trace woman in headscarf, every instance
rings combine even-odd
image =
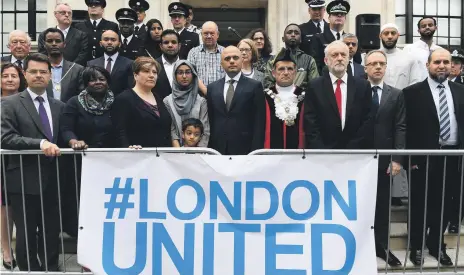
[[[147,25],[147,33],[145,41],[145,48],[146,54],[154,59],[155,59],[161,56],[162,54],[160,47],[161,39],[161,34],[163,31],[163,26],[161,22],[157,19],[152,19],[147,22],[146,27]]]
[[[198,144],[199,147],[207,147],[208,145],[210,133],[210,128],[208,116],[207,103],[206,99],[202,97],[198,94],[199,90],[199,79],[197,73],[191,63],[186,60],[179,60],[174,64],[173,73],[172,93],[163,100],[166,107],[171,115],[172,121],[171,131],[173,147],[182,147],[182,121],[189,118],[197,118],[203,123],[204,129],[204,133]]]

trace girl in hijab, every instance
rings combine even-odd
[[[207,147],[210,134],[210,127],[209,123],[206,99],[202,97],[198,94],[199,90],[199,81],[197,73],[191,63],[186,60],[178,60],[174,65],[173,74],[172,93],[163,100],[172,118],[171,134],[173,147],[179,147],[183,146],[182,141],[182,121],[189,118],[197,118],[203,123],[204,129],[204,133],[199,142],[197,147]]]

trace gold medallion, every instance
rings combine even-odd
[[[59,92],[61,91],[61,87],[60,83],[56,84],[55,85],[55,90]]]

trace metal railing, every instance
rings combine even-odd
[[[454,234],[446,234],[449,245],[451,239],[455,239],[455,249],[448,249],[452,255],[453,266],[445,267],[441,266],[438,261],[426,255],[426,242],[430,218],[426,215],[431,211],[438,211],[429,205],[429,193],[441,189],[439,204],[440,233],[446,228],[449,217],[445,210],[449,210],[446,201],[450,199],[447,194],[454,194],[454,200],[459,199],[458,221],[462,221],[463,214],[464,164],[461,158],[464,154],[464,150],[272,150],[265,149],[252,152],[249,155],[301,155],[303,159],[322,154],[371,154],[375,157],[387,159],[390,164],[396,156],[403,156],[403,165],[407,171],[409,192],[422,192],[419,197],[423,195],[424,202],[420,243],[421,260],[427,259],[427,262],[415,267],[411,264],[408,251],[412,249],[411,238],[411,219],[419,217],[410,209],[417,209],[417,195],[408,197],[407,208],[403,207],[401,211],[407,211],[407,232],[403,232],[401,238],[406,238],[406,246],[400,248],[404,254],[398,255],[402,263],[400,267],[392,268],[388,265],[388,255],[384,265],[378,267],[378,274],[390,274],[394,273],[407,274],[464,274],[464,256],[460,257],[461,235],[461,225],[458,226],[458,232]],[[141,150],[125,149],[90,149],[83,151],[75,151],[71,149],[65,149],[61,151],[62,155],[72,157],[73,172],[73,187],[77,218],[79,209],[79,161],[82,156],[96,152],[112,152],[153,153],[157,155],[168,153],[187,153],[220,155],[217,151],[206,148],[146,148]],[[56,176],[60,239],[61,258],[59,267],[60,271],[52,272],[45,261],[45,270],[40,272],[18,271],[10,271],[2,270],[1,274],[46,274],[93,274],[82,269],[77,270],[68,266],[65,251],[65,232],[63,222],[65,210],[61,207],[66,198],[62,198],[61,182],[65,173],[59,163],[65,160],[58,157],[55,164],[56,168]],[[28,151],[20,151],[0,150],[2,162],[1,170],[3,174],[1,178],[5,185],[4,199],[8,200],[8,193],[6,178],[6,169],[5,160],[6,156],[19,155],[20,166],[22,206],[24,211],[26,204],[24,189],[24,183],[25,177],[23,164],[25,158],[30,161],[36,154],[39,174],[39,184],[42,189],[41,171],[40,166],[44,159],[40,150]],[[417,171],[411,168],[418,160],[425,161],[425,180],[423,184],[423,193],[416,183],[412,184]],[[388,235],[386,247],[387,251],[398,249],[392,242],[392,219],[395,208],[389,199],[388,210]],[[447,165],[457,159],[459,165],[453,173],[458,172],[459,179],[458,186],[453,186],[448,183]],[[438,183],[431,178],[429,169],[437,169],[438,164],[443,165],[442,182]],[[44,194],[40,188],[40,206],[43,214],[44,207]],[[391,198],[391,193],[393,181],[393,177],[390,172],[389,181],[390,186],[388,198]],[[438,245],[438,251],[442,251],[444,244],[441,236]],[[44,215],[42,215],[42,230],[45,231],[45,225]],[[30,259],[32,255],[27,255],[28,263],[28,270],[30,270]],[[26,213],[24,212],[24,224],[27,224]],[[42,240],[46,251],[45,234]],[[453,188],[453,192],[446,192],[447,188]],[[12,236],[8,235],[10,248]],[[7,217],[7,226],[11,221]],[[26,246],[30,242],[26,237]],[[67,174],[68,180],[71,175]]]

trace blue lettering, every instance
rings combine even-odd
[[[343,212],[345,216],[348,220],[353,221],[357,220],[357,210],[356,185],[356,181],[352,180],[348,180],[348,203],[344,200],[341,194],[335,185],[333,181],[327,179],[324,183],[324,219],[327,220],[333,220],[332,198],[336,201],[340,208]]]
[[[265,181],[246,181],[246,207],[245,220],[268,220],[272,218],[276,213],[278,209],[279,205],[279,196],[277,190],[273,184],[269,182]],[[254,201],[255,199],[254,190],[259,188],[264,189],[268,191],[270,199],[270,207],[266,213],[258,214],[255,213]]]
[[[199,183],[190,179],[181,179],[174,182],[170,187],[168,191],[167,200],[168,208],[170,212],[176,219],[183,220],[192,220],[198,217],[203,212],[205,205],[205,193],[203,189]],[[189,213],[184,213],[180,211],[177,207],[176,200],[176,195],[178,190],[184,186],[188,186],[192,187],[195,191],[197,196],[197,204],[194,209]]]
[[[203,238],[203,275],[214,275],[214,248],[215,228],[215,224],[213,223],[205,223],[204,225]]]
[[[224,207],[227,211],[233,220],[241,220],[241,181],[234,182],[234,194],[233,205],[228,198],[218,181],[210,181],[210,219],[217,219],[218,204],[218,200],[220,200]]]
[[[296,254],[300,255],[303,254],[303,245],[277,245],[276,240],[277,233],[284,233],[288,232],[299,233],[305,233],[305,224],[266,224],[265,255],[265,275],[306,275],[306,270],[288,269],[277,269],[276,259],[277,254]]]
[[[221,223],[218,228],[219,232],[234,232],[234,275],[243,275],[245,270],[245,232],[261,232],[261,224],[239,224],[225,223]]]
[[[114,261],[115,247],[114,248],[115,238],[115,222],[104,222],[103,233],[103,239],[102,262],[103,268],[106,274],[125,274],[123,275],[140,274],[144,269],[146,264],[147,256],[147,222],[136,222],[136,228],[135,261],[131,267],[125,268],[121,268],[117,266]]]
[[[170,258],[180,275],[194,275],[194,253],[195,249],[194,245],[195,227],[194,223],[188,223],[184,224],[184,258],[181,256],[179,251],[173,242],[163,223],[153,223],[153,260],[152,258],[153,266],[153,275],[162,275],[162,251],[163,245]],[[135,275],[139,273],[131,273]]]
[[[320,201],[320,197],[319,192],[316,186],[312,183],[308,181],[304,180],[298,180],[290,183],[285,189],[283,193],[282,200],[282,206],[284,211],[289,218],[295,220],[308,220],[312,218],[317,212],[319,208]],[[309,208],[306,212],[301,214],[297,213],[292,209],[291,201],[291,196],[294,190],[299,187],[306,188],[310,192],[311,196],[311,204]]]
[[[148,179],[140,179],[140,214],[139,212],[140,219],[166,219],[166,213],[154,212],[149,212],[148,209]]]
[[[311,240],[312,274],[325,275],[339,275],[350,274],[353,267],[356,253],[356,241],[354,236],[352,232],[347,228],[341,225],[333,224],[311,224]],[[323,234],[334,234],[338,235],[342,237],[345,243],[346,247],[346,259],[343,267],[339,270],[323,270],[323,260],[322,256],[323,250],[322,251],[323,245],[322,240]]]

